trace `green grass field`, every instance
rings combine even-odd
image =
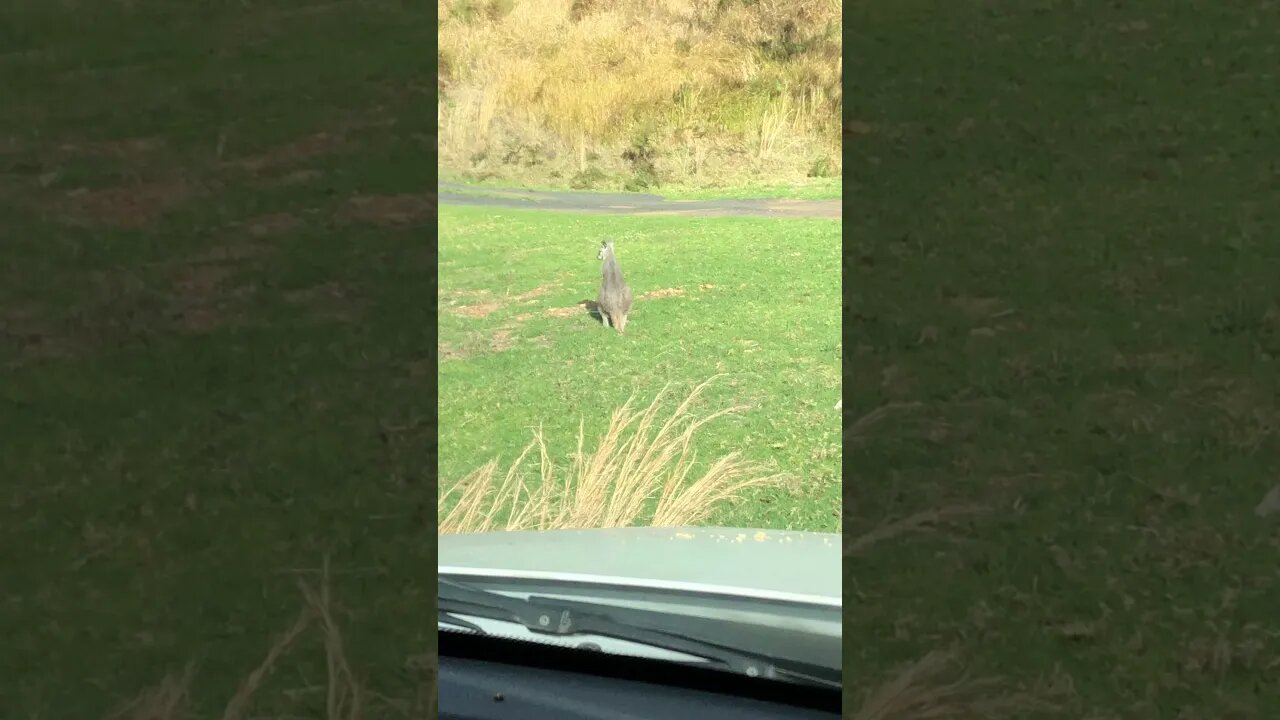
[[[665,184],[643,191],[671,200],[737,199],[786,199],[819,200],[841,199],[842,193],[841,178],[814,178],[801,183],[741,185],[724,188],[709,188],[672,184]],[[453,178],[442,172],[441,180],[455,182],[466,186],[467,191],[476,194],[483,194],[490,189],[504,190],[514,188],[541,191],[566,190],[566,185],[553,186],[543,183],[493,179],[487,180],[466,179],[455,173]]]
[[[351,6],[303,2],[173,4],[145,1],[129,3],[7,3],[0,13],[0,245],[0,565],[4,570],[0,604],[0,692],[6,717],[99,717],[192,660],[197,663],[191,690],[196,717],[221,717],[223,705],[300,612],[299,577],[312,581],[327,554],[351,663],[372,691],[411,700],[418,682],[405,663],[435,640],[427,615],[433,600],[434,484],[430,466],[430,313],[426,308],[434,166],[421,42],[433,29],[425,7],[383,1]],[[324,709],[325,658],[314,634],[280,662],[259,695],[255,716],[319,715]],[[400,716],[370,698],[369,717]]]
[[[735,417],[720,419],[701,430],[695,448],[703,462],[734,451],[793,476],[785,487],[751,491],[742,502],[726,507],[712,519],[713,524],[833,531],[840,527],[839,367],[839,222],[816,220],[706,219],[588,215],[497,209],[444,207],[439,218],[440,472],[442,484],[457,480],[492,457],[511,462],[541,423],[554,458],[561,463],[576,449],[579,421],[584,422],[588,446],[603,431],[613,410],[634,394],[642,408],[669,382],[678,399],[694,385],[718,373],[725,375],[706,390],[704,412],[744,403],[750,408]],[[620,265],[637,298],[626,331],[622,337],[592,318],[580,301],[595,300],[600,281],[599,241],[615,238]]]
[[[1280,8],[1273,4],[1220,3],[1136,4],[907,2],[864,5],[849,20],[863,28],[847,51],[872,71],[846,93],[846,352],[851,363],[848,410],[854,418],[886,405],[908,402],[848,443],[847,510],[854,535],[918,511],[978,503],[987,513],[928,533],[885,540],[846,565],[847,676],[865,692],[929,650],[954,646],[971,674],[1001,676],[1012,686],[1042,691],[1070,718],[1198,719],[1271,717],[1280,705],[1280,632],[1274,619],[1280,591],[1280,529],[1252,512],[1280,471],[1280,214],[1274,83],[1280,70]]]

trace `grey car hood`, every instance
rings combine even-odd
[[[515,531],[443,535],[438,540],[438,569],[441,576],[466,576],[574,580],[613,584],[695,590],[839,607],[841,602],[841,537],[837,534],[745,528],[676,527],[672,528],[624,528],[577,530]]]

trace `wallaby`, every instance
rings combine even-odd
[[[634,298],[631,289],[626,285],[617,261],[612,241],[601,242],[598,259],[602,261],[602,283],[599,294],[598,305],[601,316],[606,326],[613,326],[620,334],[624,334],[628,315]]]

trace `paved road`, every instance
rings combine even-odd
[[[443,204],[619,214],[684,215],[704,217],[744,217],[841,219],[841,204],[839,200],[722,199],[687,201],[668,200],[656,195],[636,193],[610,193],[484,188],[442,181],[439,185],[439,202]]]

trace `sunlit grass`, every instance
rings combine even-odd
[[[781,482],[785,475],[766,472],[762,466],[741,459],[736,452],[717,458],[695,476],[694,439],[700,427],[743,408],[725,408],[699,417],[693,414],[694,403],[713,378],[698,385],[665,420],[659,417],[666,388],[644,409],[633,409],[634,396],[614,412],[606,429],[592,451],[585,452],[585,428],[580,424],[577,449],[568,465],[557,468],[539,430],[504,474],[498,475],[499,460],[490,460],[441,494],[438,504],[440,534],[505,530],[693,525],[705,520],[720,503],[731,501],[747,488]],[[539,482],[531,487],[524,479],[525,460],[536,448]]]

